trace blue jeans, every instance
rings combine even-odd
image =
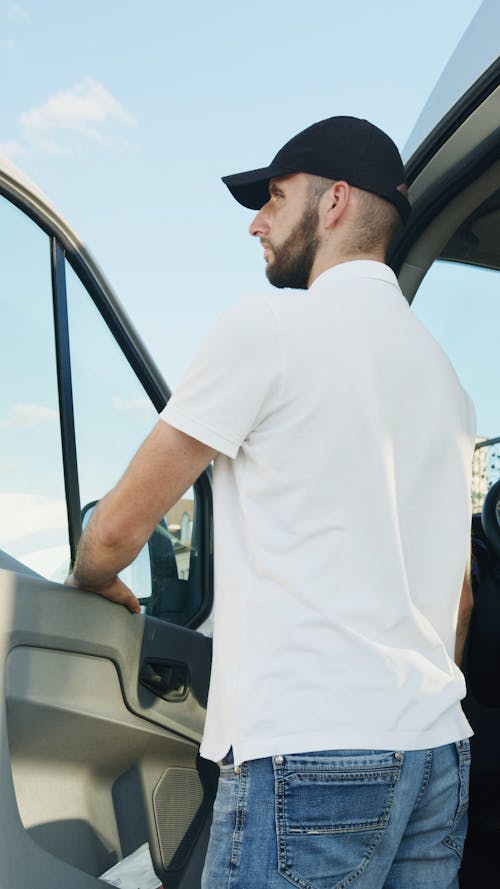
[[[342,750],[280,756],[244,762],[237,770],[232,764],[222,765],[201,889],[290,889],[290,885],[304,889],[456,889],[466,830],[470,757],[468,740],[436,748],[406,752]]]

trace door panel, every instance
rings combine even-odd
[[[0,887],[98,887],[95,877],[147,840],[158,872],[168,886],[198,887],[206,841],[217,768],[199,768],[197,750],[202,731],[210,665],[211,641],[198,633],[142,615],[136,615],[95,596],[52,584],[38,577],[0,569],[0,599],[3,616],[0,633],[0,675],[7,706],[0,716]],[[142,664],[180,663],[189,682],[184,699],[165,701],[139,683]]]

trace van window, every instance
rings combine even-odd
[[[23,213],[4,198],[0,198],[0,215],[2,236],[0,240],[0,327],[1,331],[0,372],[2,383],[0,390],[0,548],[47,578],[62,581],[68,572],[70,557],[60,431],[52,298],[49,238]]]
[[[70,266],[66,263],[66,279],[76,443],[81,506],[85,522],[94,504],[114,486],[123,473],[135,452],[157,421],[157,412],[82,283]],[[197,513],[195,488],[191,488],[163,519],[149,543],[121,576],[143,603],[146,612],[179,624],[187,623],[200,608],[205,593],[202,588],[200,535],[202,529],[196,525]]]
[[[450,262],[436,261],[425,277],[412,303],[412,308],[442,346],[450,358],[464,387],[472,397],[477,413],[477,440],[473,468],[473,511],[480,512],[488,488],[500,478],[500,431],[500,401],[498,397],[498,381],[500,377],[500,350],[497,345],[500,328],[500,275],[498,271],[477,266]]]

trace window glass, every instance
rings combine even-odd
[[[72,377],[81,507],[101,498],[118,480],[141,442],[151,430],[156,420],[156,411],[107,327],[85,288],[70,266],[66,263],[66,277]]]
[[[179,579],[188,579],[191,553],[192,553],[192,536],[195,504],[193,491],[192,487],[172,509],[166,518],[169,533],[173,545]]]
[[[69,546],[60,432],[52,302],[49,238],[24,214],[2,197],[0,201],[1,232],[0,247],[0,292],[1,332],[0,371],[2,382],[0,389],[0,548],[49,579],[63,580],[69,568]]]
[[[71,267],[67,264],[66,273],[76,439],[81,503],[84,522],[95,503],[113,487],[123,473],[134,453],[155,424],[158,414],[87,292]],[[199,547],[195,527],[195,493],[191,488],[161,522],[150,541],[131,566],[122,573],[122,578],[144,602],[144,610],[181,624],[189,621],[190,604],[200,601]]]
[[[421,285],[412,304],[414,311],[441,344],[450,358],[463,385],[473,399],[477,415],[477,441],[473,467],[473,510],[479,512],[489,487],[500,478],[500,446],[496,439],[500,438],[500,403],[497,390],[500,373],[500,350],[497,345],[500,328],[500,276],[498,272],[476,266],[438,261],[432,266]]]

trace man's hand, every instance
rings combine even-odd
[[[139,601],[129,588],[117,577],[99,587],[93,588],[89,588],[89,591],[108,599],[118,604],[124,605],[133,613],[140,613],[141,610]],[[75,577],[74,574],[70,574],[65,581],[65,585],[78,589],[82,589],[82,586]]]

